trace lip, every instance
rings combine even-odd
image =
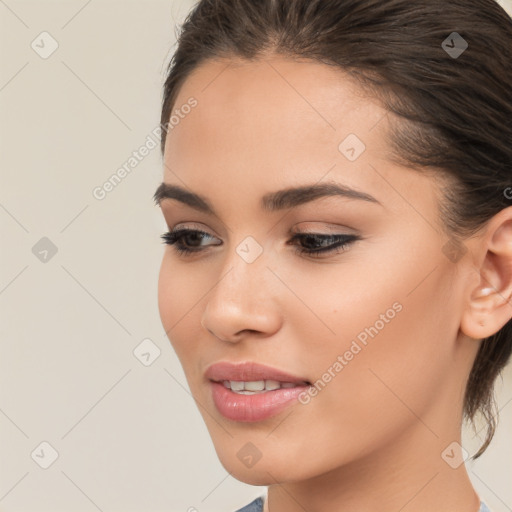
[[[209,366],[205,373],[206,378],[213,381],[220,382],[227,380],[242,381],[275,380],[281,382],[290,382],[296,384],[310,384],[307,379],[293,375],[284,371],[268,366],[254,362],[253,361],[237,363],[223,362],[215,363]]]
[[[309,381],[272,367],[253,362],[236,363],[221,362],[210,365],[204,374],[209,380],[213,401],[218,411],[227,419],[239,422],[253,422],[262,421],[277,415],[288,407],[297,403],[300,394],[306,391],[310,385]],[[290,382],[296,384],[296,387],[284,388],[248,395],[236,393],[224,386],[223,381],[256,381],[258,380],[275,380],[281,382]]]

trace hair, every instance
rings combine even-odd
[[[457,244],[481,230],[494,215],[511,204],[505,192],[512,181],[512,19],[495,0],[328,0],[200,0],[181,25],[177,48],[169,62],[164,86],[161,119],[162,132],[161,149],[163,155],[168,124],[178,93],[187,77],[206,60],[231,59],[257,60],[274,54],[293,59],[307,59],[332,66],[349,75],[364,89],[380,100],[391,116],[388,142],[392,150],[390,159],[417,171],[432,172],[446,179],[439,211],[442,229]],[[463,419],[474,421],[479,411],[487,424],[486,438],[473,459],[479,458],[494,437],[498,415],[494,394],[494,382],[509,360],[512,350],[512,319],[493,335],[482,340],[467,382],[463,405]],[[450,55],[442,43],[446,40],[453,46],[454,31],[469,44],[461,55]]]

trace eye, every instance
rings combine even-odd
[[[307,246],[297,245],[295,252],[301,254],[305,254],[315,257],[329,253],[338,253],[354,242],[361,239],[360,236],[352,234],[332,234],[326,235],[314,233],[297,233],[286,243],[290,245],[296,245],[294,242],[298,241]],[[180,255],[189,255],[192,253],[202,252],[207,246],[201,245],[202,241],[215,238],[207,232],[199,230],[195,230],[183,228],[165,233],[161,237],[165,244],[173,246],[174,250]],[[222,242],[214,244],[209,245],[221,245]]]
[[[303,243],[305,242],[306,247],[301,246],[297,246],[295,253],[310,255],[308,256],[318,257],[324,254],[337,253],[341,252],[348,246],[354,242],[361,239],[360,236],[353,234],[332,234],[326,235],[314,233],[304,233],[300,234],[296,234],[289,243],[298,240]],[[321,248],[317,248],[319,244]]]
[[[171,245],[178,254],[183,255],[188,255],[191,253],[195,253],[203,251],[200,245],[196,245],[197,242],[200,242],[206,238],[215,238],[206,232],[199,230],[194,230],[182,228],[177,230],[170,231],[162,235],[161,236],[165,244]],[[192,242],[192,248],[191,248],[183,243],[184,239]],[[212,244],[216,246],[221,244]]]

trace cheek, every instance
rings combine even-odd
[[[175,306],[177,297],[173,281],[173,277],[167,255],[164,255],[161,265],[158,281],[158,305],[160,317],[165,330],[169,335],[169,330],[173,324],[173,317],[175,314]]]
[[[377,415],[392,430],[398,423],[417,420],[411,410],[420,416],[443,390],[443,385],[449,380],[453,354],[452,338],[456,336],[458,325],[455,311],[450,305],[449,269],[436,259],[431,247],[420,259],[417,254],[392,265],[393,259],[383,259],[359,266],[355,259],[340,266],[328,265],[301,274],[301,280],[289,273],[287,283],[304,302],[292,301],[285,313],[294,330],[294,338],[302,344],[299,350],[308,354],[307,363],[311,378],[318,382],[318,395],[311,398],[311,406],[330,411],[326,418],[332,417],[331,427],[338,432],[345,429],[348,435],[363,435],[367,425],[371,435],[384,435],[385,425],[380,433],[371,428]]]
[[[158,282],[158,305],[161,322],[170,341],[180,360],[184,357],[186,351],[190,351],[195,345],[190,338],[194,335],[190,325],[192,318],[199,313],[194,307],[201,295],[201,291],[193,278],[188,272],[182,271],[170,254],[165,254],[162,261]]]

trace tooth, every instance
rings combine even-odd
[[[227,388],[230,389],[230,382],[228,381],[223,381],[223,385]]]
[[[284,388],[290,388],[295,387],[297,386],[293,383],[287,382],[283,382],[282,384],[281,382],[281,387]]]
[[[244,386],[245,390],[250,391],[261,391],[265,389],[265,382],[266,381],[263,380],[259,381],[249,381],[244,383]]]
[[[242,381],[230,381],[231,390],[234,391],[240,391],[244,390],[244,382]]]
[[[265,389],[269,390],[273,390],[278,389],[281,387],[281,383],[279,381],[271,380],[266,380],[265,383]]]

